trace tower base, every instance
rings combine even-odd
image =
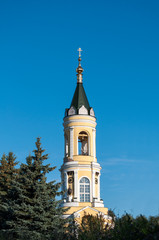
[[[104,217],[105,223],[111,224],[112,220],[112,219],[108,214],[108,208],[102,207],[98,207],[84,206],[80,206],[78,207],[71,207],[67,210],[63,216],[65,218],[71,218],[75,220],[76,222],[80,224],[82,220],[82,217],[86,215],[91,215],[95,216],[99,215],[98,216],[102,215],[103,219]]]

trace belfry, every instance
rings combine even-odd
[[[102,214],[105,219],[109,220],[108,209],[104,207],[104,203],[100,196],[100,172],[101,168],[99,163],[97,162],[96,153],[96,119],[94,111],[92,107],[90,107],[83,85],[83,69],[81,66],[81,50],[79,47],[78,52],[79,50],[78,66],[76,70],[77,74],[77,84],[76,88],[70,107],[65,110],[65,115],[63,124],[64,128],[65,149],[63,165],[61,167],[62,188],[65,192],[62,205],[64,207],[70,207],[68,211],[64,215],[65,218],[72,217],[76,219],[77,221],[81,219],[84,214],[91,214],[93,215]]]

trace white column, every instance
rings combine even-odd
[[[95,199],[95,170],[92,169],[92,202],[94,197]]]
[[[94,155],[96,159],[96,128],[95,130],[95,141],[94,154]]]
[[[96,154],[96,131],[97,130],[93,129],[93,154],[94,160],[95,162]]]
[[[91,149],[90,144],[91,146],[90,141],[90,137],[88,135],[88,145],[87,146],[88,150],[87,148],[88,155],[91,155]]]
[[[73,128],[70,128],[70,158],[73,158]]]
[[[64,191],[64,176],[62,172],[61,173],[61,184],[62,182],[61,186],[61,190]],[[65,198],[64,197],[64,195],[61,195],[61,199]]]
[[[67,175],[67,171],[64,171],[64,192],[65,190],[64,198],[67,198],[67,180],[68,182]]]
[[[78,135],[77,138],[77,153],[76,151],[75,155],[79,155],[78,142]]]
[[[64,134],[64,157],[66,157],[66,136]]]
[[[101,175],[99,171],[98,184],[98,201],[100,201],[100,175]]]
[[[78,170],[74,170],[74,197],[75,199],[73,200],[78,202],[79,201],[79,197],[78,194],[79,196],[78,187]]]

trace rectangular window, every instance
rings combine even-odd
[[[83,193],[84,193],[84,185],[80,185],[80,192]]]
[[[80,202],[84,202],[84,194],[80,194]]]
[[[90,194],[85,194],[85,202],[89,202],[90,200]]]
[[[90,193],[90,186],[89,185],[85,185],[85,193]]]

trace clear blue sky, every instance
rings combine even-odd
[[[60,174],[58,170],[63,160],[63,151],[64,147],[62,122],[65,108],[70,106],[76,84],[77,50],[78,46],[82,48],[82,65],[84,69],[84,85],[90,105],[94,108],[97,119],[97,152],[98,162],[102,165],[101,186],[102,197],[106,206],[115,210],[118,215],[126,211],[136,215],[140,214],[155,215],[159,213],[159,114],[158,106],[159,102],[159,2],[142,0],[122,1],[113,0],[93,1],[84,0],[78,1],[50,1],[31,0],[17,1],[0,1],[0,157],[5,152],[13,151],[20,162],[24,162],[26,157],[35,147],[34,142],[38,136],[42,136],[42,144],[49,154],[49,162],[58,168],[53,174],[49,175],[48,180],[55,179],[60,180]]]

